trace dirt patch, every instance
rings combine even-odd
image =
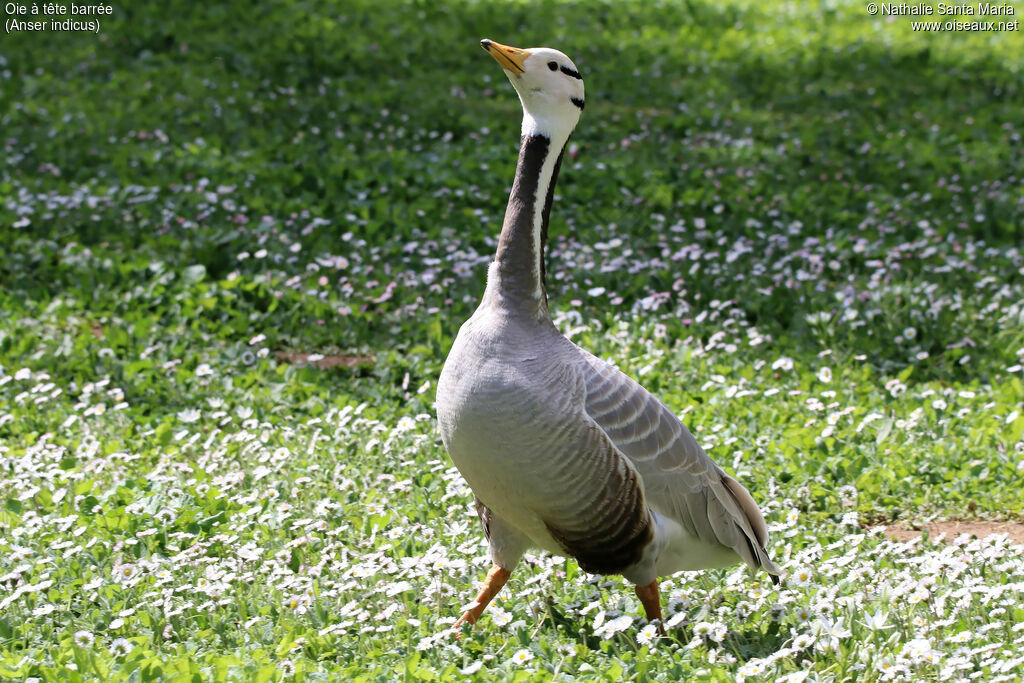
[[[340,354],[325,354],[290,352],[276,352],[275,357],[279,360],[298,366],[310,365],[324,369],[339,367],[351,368],[364,367],[372,367],[374,362],[372,357],[366,356]]]
[[[951,542],[959,536],[963,534],[980,538],[998,534],[1007,534],[1011,542],[1018,544],[1024,544],[1024,523],[1003,521],[1002,522],[950,520],[911,525],[902,524],[886,525],[884,529],[885,533],[896,540],[904,542],[920,536],[926,530],[931,539],[935,539],[945,533],[945,542]]]

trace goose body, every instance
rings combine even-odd
[[[574,558],[586,572],[622,575],[634,583],[649,619],[661,619],[656,577],[681,571],[731,565],[738,561],[778,574],[765,549],[768,530],[752,496],[708,457],[676,415],[640,384],[562,336],[549,318],[544,283],[543,251],[554,187],[564,148],[583,108],[583,81],[567,56],[549,48],[518,49],[483,40],[483,46],[502,65],[523,102],[524,118],[519,160],[495,259],[489,267],[487,288],[476,311],[459,331],[437,384],[437,412],[442,439],[451,458],[472,488],[494,564],[474,607],[456,623],[474,622],[530,547]]]

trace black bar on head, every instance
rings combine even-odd
[[[569,76],[577,79],[582,80],[582,76],[576,71],[570,68],[565,66],[560,67],[561,72]]]

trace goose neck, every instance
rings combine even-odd
[[[495,259],[489,271],[485,301],[507,308],[522,309],[540,316],[547,316],[544,252],[555,185],[568,135],[552,136],[542,133],[524,131],[513,185],[509,198]]]

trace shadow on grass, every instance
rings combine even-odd
[[[233,255],[274,234],[224,220],[203,222],[203,193],[173,190],[205,178],[241,186],[250,216],[311,212],[334,219],[354,214],[366,222],[359,237],[383,249],[379,258],[400,257],[400,244],[414,235],[436,237],[438,224],[483,237],[478,218],[450,198],[451,188],[465,188],[499,206],[509,173],[480,173],[479,163],[510,167],[520,106],[476,42],[485,35],[511,43],[556,45],[574,57],[588,81],[587,114],[575,136],[582,159],[602,162],[562,176],[554,232],[570,217],[582,227],[613,223],[639,234],[653,212],[691,219],[723,205],[712,236],[732,239],[752,233],[746,218],[772,210],[782,222],[800,220],[813,235],[836,230],[852,234],[869,214],[888,222],[893,243],[918,238],[917,220],[899,213],[906,202],[927,204],[937,230],[1009,246],[1024,240],[1019,118],[1024,102],[1019,73],[1023,50],[1007,41],[988,44],[975,37],[913,35],[908,24],[884,25],[850,10],[772,4],[741,7],[727,3],[511,2],[414,3],[359,0],[342,4],[324,1],[177,7],[151,2],[121,7],[99,37],[67,34],[60,51],[30,36],[8,37],[9,78],[1,81],[0,115],[7,138],[20,155],[4,187],[67,197],[82,182],[111,201],[15,229],[9,202],[0,237],[12,254],[0,266],[0,281],[44,298],[81,284],[56,255],[70,241],[123,257],[160,258],[172,269],[201,263],[212,280],[222,278],[238,265]],[[802,317],[833,295],[781,289],[748,307],[749,320],[804,336]],[[751,300],[742,282],[697,282],[708,294]],[[310,253],[337,250],[337,233],[329,229],[312,236],[302,245]],[[129,184],[154,188],[154,200],[130,204]],[[127,276],[115,268],[97,276],[98,284],[117,288]],[[367,328],[371,345],[390,341],[387,322]],[[457,282],[451,299],[479,293]],[[295,337],[307,334],[306,316],[296,316]],[[450,314],[465,317],[470,307],[456,303]],[[956,222],[981,214],[962,231]]]
[[[560,632],[566,637],[594,651],[604,651],[610,647],[622,647],[632,649],[637,648],[636,629],[631,629],[625,633],[609,639],[596,635],[589,624],[583,624],[569,617],[560,610],[554,598],[548,597],[546,603],[550,628]],[[788,637],[777,622],[769,622],[767,632],[750,633],[743,631],[732,631],[721,645],[713,645],[733,654],[742,661],[764,657],[780,650]],[[681,627],[672,630],[662,639],[681,647],[687,646],[695,636],[692,629],[688,627]]]
[[[656,4],[590,1],[542,4],[511,2],[414,3],[358,0],[341,6],[328,2],[219,5],[216,11],[139,2],[122,9],[105,30],[102,42],[90,36],[67,36],[66,50],[56,51],[26,36],[14,37],[10,66],[17,77],[3,82],[8,135],[34,142],[25,151],[39,163],[63,161],[64,180],[88,181],[100,170],[119,183],[172,180],[191,171],[239,172],[237,153],[275,145],[275,156],[241,164],[246,171],[273,180],[277,165],[300,165],[297,186],[343,206],[355,187],[328,187],[307,178],[323,177],[350,144],[379,164],[384,157],[427,156],[435,152],[427,144],[412,154],[358,134],[380,122],[382,108],[466,137],[496,116],[515,125],[520,109],[476,44],[483,35],[556,45],[575,57],[588,78],[588,117],[575,136],[584,143],[603,144],[636,127],[624,119],[642,112],[670,139],[749,124],[756,144],[771,147],[798,132],[814,136],[802,141],[801,165],[826,171],[838,163],[861,182],[934,180],[935,175],[959,171],[970,176],[999,178],[1020,165],[1019,154],[1002,145],[1004,124],[1016,121],[1024,98],[1019,74],[1009,70],[1024,61],[1021,49],[956,49],[952,39],[924,42],[902,25],[885,29],[854,11],[806,9],[790,17],[783,6],[744,7],[696,2]],[[104,142],[109,136],[158,125],[173,142],[202,138],[211,149],[186,158],[147,163],[144,141]],[[859,155],[862,138],[878,138],[878,125],[921,147],[922,158],[907,157],[905,173],[893,175],[889,154]],[[295,132],[330,118],[336,112],[349,137],[294,143]],[[85,127],[54,125],[53,136],[39,136],[29,127],[58,112],[87,114]],[[225,100],[249,90],[265,99],[256,112],[233,107]],[[674,166],[669,158],[651,156],[650,165]],[[70,134],[89,135],[68,146]],[[178,167],[179,174],[157,173]],[[124,161],[139,161],[133,171]]]

